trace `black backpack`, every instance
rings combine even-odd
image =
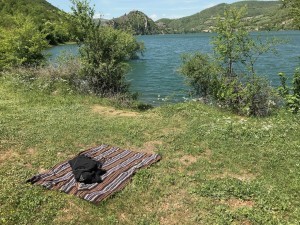
[[[76,181],[79,182],[87,184],[95,183],[99,183],[102,182],[101,175],[103,175],[106,171],[102,169],[101,168],[103,164],[103,160],[102,162],[96,161],[84,155],[80,155],[69,161],[69,163],[71,167]]]

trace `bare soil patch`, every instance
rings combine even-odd
[[[33,154],[34,156],[37,152],[37,150],[33,148],[29,148],[28,150],[27,148],[27,153],[32,156]]]
[[[234,178],[244,182],[248,182],[254,180],[256,177],[256,175],[246,172],[245,171],[240,173],[241,174],[236,174],[225,171],[225,172],[221,174],[213,175],[210,177],[213,179],[220,178],[224,179],[222,178]]]
[[[170,128],[165,128],[160,131],[163,135],[177,134],[182,132],[182,129],[178,127],[174,128],[176,127],[168,127]]]
[[[14,159],[20,157],[20,155],[16,152],[12,150],[9,150],[5,152],[1,152],[0,157],[0,164],[5,162],[6,161]]]
[[[207,148],[208,149],[204,149],[206,150],[202,153],[201,152],[201,157],[206,159],[210,159],[212,155],[212,151],[211,150]]]
[[[251,221],[246,219],[247,220],[242,220],[240,221],[236,220],[231,223],[234,225],[252,225],[252,222]]]
[[[160,219],[160,224],[165,225],[186,224],[190,223],[193,212],[192,213],[191,203],[193,203],[193,199],[185,190],[181,190],[177,192],[175,191],[170,195],[163,200],[160,207],[162,215]]]
[[[43,168],[39,168],[38,173],[41,174],[47,172],[47,170]]]
[[[232,198],[233,199],[224,200],[223,199],[220,203],[228,205],[230,208],[235,210],[239,208],[244,207],[252,208],[255,204],[255,202],[250,200],[244,200]]]
[[[79,216],[84,214],[85,213],[84,209],[75,204],[70,201],[68,201],[67,205],[62,209],[60,215],[54,220],[55,224],[69,224],[74,218],[78,218]]]
[[[157,141],[151,141],[145,142],[141,148],[139,147],[140,148],[134,147],[130,147],[129,145],[128,149],[130,149],[134,151],[140,152],[151,153],[149,154],[154,154],[156,149],[161,145],[164,143],[161,141],[155,140]]]
[[[197,162],[197,157],[190,155],[186,155],[182,157],[181,157],[179,161],[183,164],[187,166],[188,166],[196,162]]]
[[[129,224],[130,222],[130,221],[127,216],[126,213],[122,213],[118,215],[119,221],[120,219],[121,224],[124,223]]]
[[[162,141],[151,141],[144,143],[142,150],[144,152],[153,154],[158,147],[163,144]]]
[[[107,116],[117,117],[115,116],[128,117],[135,117],[141,114],[137,112],[135,112],[127,111],[114,109],[113,107],[109,107],[97,105],[95,105],[92,107],[92,111],[95,113]]]
[[[190,155],[186,155],[182,156],[179,160],[183,165],[187,166],[192,165],[192,164],[197,162],[197,160],[201,158],[209,160],[212,154],[211,150],[210,149],[206,149],[205,151],[196,156]]]

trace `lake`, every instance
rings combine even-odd
[[[131,92],[139,92],[141,101],[155,105],[159,105],[165,102],[180,102],[186,100],[188,96],[189,88],[185,85],[184,78],[177,72],[181,62],[181,55],[185,53],[190,53],[198,51],[206,53],[212,53],[211,39],[214,35],[210,33],[202,33],[198,34],[185,34],[137,36],[138,40],[144,42],[146,49],[143,55],[137,60],[130,61],[131,70],[126,77],[131,84]],[[254,36],[259,36],[271,38],[273,37],[287,39],[288,43],[277,47],[278,52],[277,55],[270,53],[261,56],[256,65],[256,70],[259,74],[269,78],[273,86],[279,86],[278,72],[282,72],[286,73],[288,77],[292,77],[295,69],[299,64],[300,48],[300,31],[280,31],[278,32],[256,32],[251,34]],[[52,54],[48,59],[54,60],[63,52],[68,52],[72,54],[77,54],[79,48],[75,45],[64,45],[51,48],[47,52]]]

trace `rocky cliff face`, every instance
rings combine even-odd
[[[143,13],[139,11],[131,11],[131,12],[122,16],[118,18],[115,18],[109,21],[108,24],[109,25],[117,29],[125,30],[131,32],[136,35],[143,35],[156,34],[161,33],[161,30],[153,20]]]

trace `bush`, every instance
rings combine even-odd
[[[42,51],[49,45],[45,39],[45,34],[41,33],[31,19],[27,17],[23,17],[19,16],[13,18],[15,24],[14,28],[2,30],[0,33],[0,70],[3,69],[16,66],[26,66],[39,65],[44,61],[44,57]]]
[[[277,108],[278,97],[274,89],[270,86],[269,81],[263,78],[256,76],[248,80],[245,84],[245,98],[244,102],[247,103],[241,107],[239,107],[243,110],[241,114],[248,115],[259,116],[263,116],[270,115],[273,110]]]
[[[106,96],[111,95],[128,92],[129,85],[125,80],[125,76],[128,71],[129,67],[128,63],[126,61],[134,57],[136,52],[140,47],[132,35],[119,30],[115,30],[109,27],[99,28],[99,36],[93,41],[83,45],[80,50],[82,66],[81,74],[84,79],[86,79],[94,93]]]
[[[243,7],[240,11],[236,8],[229,8],[225,10],[224,17],[218,19],[216,30],[217,34],[213,39],[214,54],[212,58],[200,53],[187,57],[183,56],[183,64],[180,69],[182,74],[186,76],[190,85],[195,90],[195,94],[201,97],[210,97],[222,107],[228,108],[241,115],[256,116],[265,116],[270,114],[276,105],[276,95],[266,80],[257,76],[255,70],[255,64],[259,56],[266,52],[273,50],[273,46],[279,43],[277,40],[273,40],[264,42],[260,40],[252,40],[248,32],[244,27],[241,19],[247,11]]]
[[[2,75],[10,78],[7,78],[11,80],[17,85],[21,85],[30,90],[38,90],[49,93],[70,93],[75,91],[80,92],[86,91],[82,86],[82,82],[79,78],[80,63],[77,58],[63,56],[57,61],[60,63],[30,67],[16,67],[3,71]]]
[[[80,58],[82,65],[81,74],[83,79],[85,79],[89,86],[92,92],[104,96],[124,93],[128,92],[128,85],[125,81],[125,76],[129,67],[126,61],[136,56],[136,53],[142,49],[142,45],[136,41],[136,39],[130,34],[123,31],[115,30],[109,27],[100,27],[100,24],[96,24],[93,19],[94,13],[94,9],[90,8],[87,1],[72,0],[73,4],[73,19],[77,29],[77,38],[80,45]]]
[[[292,87],[288,87],[286,83],[287,79],[285,74],[283,73],[279,73],[281,84],[281,85],[278,89],[280,95],[284,98],[287,108],[293,113],[298,113],[298,112],[300,108],[300,68],[297,68],[295,71],[293,78],[292,85]]]
[[[215,65],[208,55],[199,53],[192,55],[183,55],[182,58],[183,63],[179,71],[188,78],[187,82],[194,90],[194,94],[203,97],[207,99],[211,96],[215,96],[216,93],[220,86],[217,78],[218,72],[222,69]]]

